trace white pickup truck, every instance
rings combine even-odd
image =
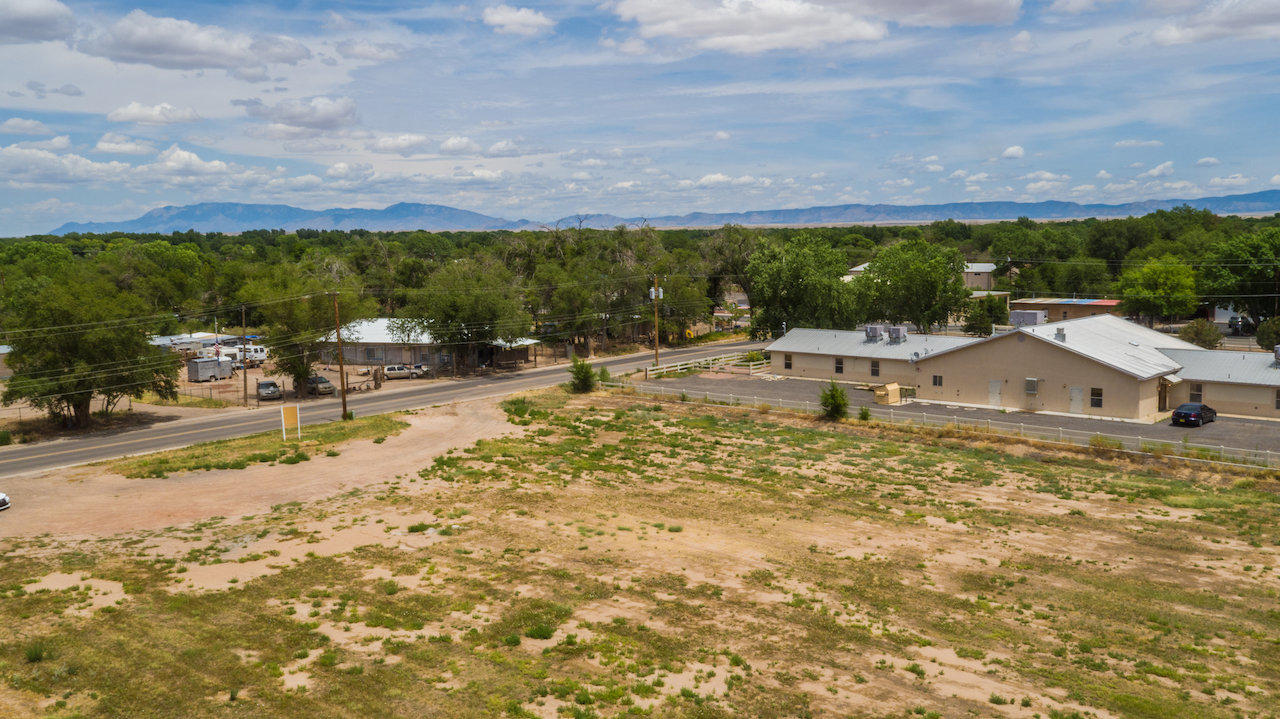
[[[389,365],[383,367],[383,374],[386,379],[416,379],[422,375],[417,369],[403,365]]]

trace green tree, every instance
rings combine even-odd
[[[1247,316],[1257,324],[1268,318],[1280,316],[1280,229],[1272,228],[1259,232],[1230,237],[1213,244],[1204,255],[1199,276],[1201,292],[1216,304],[1230,304],[1233,309]]]
[[[24,400],[60,421],[80,427],[90,425],[92,400],[100,396],[109,411],[123,396],[138,398],[151,391],[165,399],[175,399],[179,357],[170,351],[149,344],[151,323],[136,319],[150,315],[149,308],[135,296],[120,291],[103,279],[84,271],[72,271],[54,280],[46,278],[28,281],[11,298],[4,324],[11,350],[6,360],[13,372],[0,399],[7,405]]]
[[[872,261],[858,280],[864,283],[871,298],[873,315],[891,322],[911,322],[922,332],[929,332],[934,325],[944,323],[963,309],[971,294],[963,279],[965,260],[958,250],[934,245],[922,239],[914,239],[885,248]]]
[[[1196,290],[1194,269],[1170,254],[1150,261],[1139,267],[1130,269],[1123,273],[1117,283],[1122,298],[1120,308],[1130,314],[1148,317],[1153,321],[1158,318],[1167,319],[1188,314],[1195,310],[1198,300]]]
[[[751,330],[755,336],[769,336],[796,327],[851,329],[864,317],[864,305],[854,286],[841,280],[846,271],[841,253],[815,237],[803,232],[789,240],[765,242],[751,259],[747,272],[753,287],[752,303],[755,309]]]
[[[726,288],[735,284],[741,287],[748,300],[748,305],[754,306],[752,282],[747,272],[748,265],[760,242],[760,236],[757,230],[729,224],[712,233],[703,246],[703,254],[711,274],[708,294],[717,302],[722,302]]]
[[[1260,347],[1267,350],[1271,350],[1278,344],[1280,344],[1280,317],[1274,317],[1260,323],[1255,334],[1255,340]]]
[[[570,384],[571,391],[578,393],[587,393],[596,389],[597,375],[589,363],[578,357],[573,357],[569,372],[571,377]]]
[[[267,374],[289,378],[296,396],[300,396],[330,340],[335,327],[334,304],[336,295],[339,319],[343,325],[373,316],[377,308],[376,302],[361,297],[354,277],[321,277],[308,273],[299,274],[294,267],[280,267],[266,276],[247,283],[241,293],[241,301],[258,305],[255,312],[264,324],[263,344],[267,347],[270,364]],[[358,339],[344,335],[344,342]]]
[[[848,413],[849,401],[845,390],[832,380],[820,393],[820,403],[823,409],[824,417],[834,420],[845,418]]]
[[[1222,332],[1218,328],[1216,324],[1204,318],[1198,318],[1180,328],[1178,335],[1180,339],[1207,349],[1215,349],[1221,345],[1223,338]]]
[[[398,332],[428,333],[434,342],[448,346],[466,347],[470,352],[470,367],[478,366],[479,347],[499,340],[509,342],[525,337],[531,332],[532,320],[515,279],[505,267],[488,257],[465,259],[447,264],[429,277],[423,292],[414,296],[402,310],[393,327]]]
[[[1003,297],[993,296],[971,299],[967,304],[965,309],[963,331],[967,334],[978,336],[990,336],[994,331],[994,326],[998,324],[1007,324],[1009,317],[1008,305]]]

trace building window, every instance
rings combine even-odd
[[[1276,409],[1280,410],[1280,389],[1277,389],[1275,395],[1275,405]]]
[[[935,387],[943,387],[943,380],[942,375],[932,375],[932,385]]]
[[[371,347],[365,347],[365,360],[374,360],[376,357],[375,348]]]
[[[870,375],[874,377],[880,377],[880,364],[878,360],[872,360],[870,363]]]
[[[843,374],[844,368],[844,362],[843,358],[835,358],[834,363],[834,369],[835,373],[839,374]]]
[[[792,354],[784,354],[784,369],[790,370],[792,367]]]
[[[1062,320],[1066,320],[1068,316],[1068,311],[1063,309],[1062,314]]]
[[[1189,397],[1189,401],[1198,403],[1203,401],[1203,385],[1199,383],[1194,383],[1190,385]]]
[[[1102,388],[1090,388],[1090,408],[1103,408],[1103,392]]]

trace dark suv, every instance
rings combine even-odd
[[[1185,424],[1199,427],[1208,422],[1216,421],[1216,411],[1202,403],[1185,403],[1178,406],[1172,414],[1172,425]]]

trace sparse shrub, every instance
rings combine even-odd
[[[419,522],[409,526],[407,529],[408,532],[413,533],[420,533],[425,531],[430,528],[430,524],[423,522]]]
[[[863,406],[859,408],[858,417],[860,421],[866,422],[871,420],[871,413],[869,407]]]
[[[239,688],[233,688],[229,690],[229,701],[234,703],[237,699],[239,694]]]
[[[601,364],[598,371],[598,381],[602,383],[611,381],[611,375],[607,367]]]
[[[1089,446],[1096,449],[1120,450],[1124,448],[1122,441],[1100,434],[1096,434],[1091,437],[1089,441]]]
[[[680,525],[671,525],[667,527],[667,531],[674,533],[678,533],[683,531],[683,527]]]
[[[0,430],[0,446],[4,446],[12,444],[12,436],[10,430]]]
[[[27,645],[24,649],[24,657],[27,663],[37,663],[49,658],[50,654],[48,647],[42,642],[37,641]]]
[[[820,402],[823,409],[823,414],[827,419],[838,420],[847,417],[849,402],[846,391],[832,380],[820,395]]]
[[[520,636],[515,634],[511,634],[502,638],[502,643],[507,646],[518,646],[521,641]]]
[[[543,640],[549,639],[553,636],[555,631],[553,627],[545,623],[540,623],[531,627],[525,632],[525,636],[532,639]]]
[[[992,693],[989,698],[989,702],[995,705],[1007,705],[1012,701],[1004,697],[995,693]]]
[[[915,662],[910,662],[904,669],[922,679],[926,677],[926,672],[921,665]]]
[[[1222,333],[1214,323],[1204,318],[1199,318],[1187,324],[1179,331],[1178,335],[1180,339],[1207,349],[1215,349],[1222,344],[1223,337]]]
[[[580,358],[574,357],[569,370],[571,376],[570,387],[571,391],[578,393],[588,393],[595,389],[597,380],[596,375],[590,364]]]
[[[746,353],[743,359],[747,362],[759,362],[764,361],[765,358],[763,352],[756,350]]]

